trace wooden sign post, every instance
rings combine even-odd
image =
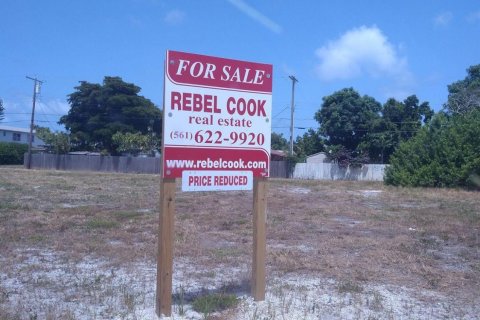
[[[174,223],[175,203],[175,197],[176,183],[175,179],[162,179],[161,183],[160,192],[161,203],[160,205],[159,228],[157,262],[156,312],[158,316],[170,316],[172,309],[172,286],[173,264]],[[251,286],[251,294],[255,301],[262,301],[265,299],[266,279],[266,204],[268,184],[268,178],[257,178],[254,180],[253,199],[253,248],[252,263]]]
[[[175,199],[176,183],[176,179],[162,179],[160,186],[160,203],[159,226],[157,252],[157,275],[156,298],[156,312],[158,316],[162,315],[171,316],[172,294],[173,257],[174,227]]]
[[[251,287],[251,294],[257,302],[265,299],[266,213],[267,180],[269,175],[271,135],[272,91],[272,65],[167,50],[165,69],[162,150],[162,158],[157,266],[156,310],[158,316],[170,316],[172,311],[172,290],[174,223],[176,179],[182,178],[182,191],[210,191],[253,190],[253,245]]]
[[[262,301],[265,299],[266,277],[266,208],[267,186],[267,178],[256,178],[254,182],[253,197],[253,251],[251,283],[251,293],[255,301]]]

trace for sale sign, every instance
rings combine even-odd
[[[168,50],[166,59],[163,152],[163,178],[182,178],[185,190],[194,186],[194,190],[232,190],[251,188],[252,177],[269,177],[272,97],[272,65],[221,58]],[[226,179],[227,185],[213,183],[225,176],[234,178]],[[239,183],[245,178],[250,179],[244,184]],[[194,181],[201,181],[200,185],[195,185]],[[210,185],[203,185],[210,181]]]

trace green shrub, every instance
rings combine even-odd
[[[219,293],[210,294],[197,297],[193,302],[192,305],[193,310],[207,315],[213,312],[222,311],[232,307],[235,307],[238,303],[238,299],[235,295],[231,294]]]
[[[0,165],[16,165],[23,164],[24,159],[24,155],[28,150],[28,145],[24,144],[7,142],[0,142]]]
[[[385,177],[385,183],[398,186],[431,187],[462,187],[480,189],[480,110],[475,110],[466,114],[449,116],[441,113],[434,118],[429,125],[421,129],[414,138],[400,145],[391,158],[390,165],[386,170]]]

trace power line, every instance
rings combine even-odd
[[[41,101],[41,99],[39,99],[41,103],[39,105],[39,113],[42,115],[44,120],[50,124],[48,125],[52,125],[52,123],[49,119],[48,121],[47,115],[43,112],[43,106],[47,106],[45,107],[50,108],[48,105]]]
[[[271,118],[274,119],[280,115],[282,113],[288,108],[288,106],[284,108],[274,116]]]

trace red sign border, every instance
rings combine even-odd
[[[230,59],[218,57],[199,54],[189,53],[171,50],[167,50],[166,55],[164,78],[164,103],[162,133],[162,137],[164,136],[165,132],[165,97],[166,77],[173,84],[180,86],[208,88],[218,90],[245,92],[264,94],[268,95],[272,95],[273,81],[273,65],[269,64],[252,62],[242,60]],[[269,72],[267,91],[261,90],[242,89],[235,86],[226,86],[206,85],[194,84],[186,82],[178,82],[170,77],[169,70],[170,53],[175,53],[184,54],[190,56],[200,57],[208,59],[213,59],[217,61],[229,61],[246,65],[255,65],[264,66]],[[221,150],[237,150],[247,153],[251,151],[254,152],[262,151],[267,157],[266,162],[267,167],[264,173],[254,175],[255,170],[251,170],[254,176],[262,177],[266,178],[270,176],[270,166],[271,154],[266,149],[258,148],[219,147],[214,149]],[[166,174],[166,165],[165,148],[177,148],[185,150],[199,149],[208,147],[199,147],[191,146],[187,147],[180,145],[165,145],[162,138],[162,177],[165,178],[179,178],[176,176],[172,177]],[[234,171],[246,170],[248,169],[231,169]],[[195,169],[198,170],[212,170],[207,168],[205,169]],[[183,170],[192,170],[187,168],[186,168]],[[262,160],[254,160],[257,161],[264,161]],[[182,169],[179,177],[181,177],[181,173]]]
[[[241,60],[223,58],[199,54],[188,53],[177,51],[167,50],[165,65],[166,75],[173,84],[209,88],[232,91],[240,91],[267,94],[272,94],[273,84],[273,65],[269,64],[252,62]],[[171,59],[172,55],[176,56],[177,55],[192,57],[200,57],[202,60],[215,61],[221,64],[224,64],[228,62],[234,63],[244,67],[249,66],[251,67],[258,66],[265,70],[267,74],[266,75],[267,83],[264,90],[255,90],[253,86],[248,85],[247,88],[241,88],[234,83],[230,83],[230,86],[222,85],[218,85],[218,83],[223,83],[226,81],[208,81],[212,84],[202,84],[190,82],[184,82],[176,80],[175,77],[170,74],[171,66],[175,65],[175,59]]]

